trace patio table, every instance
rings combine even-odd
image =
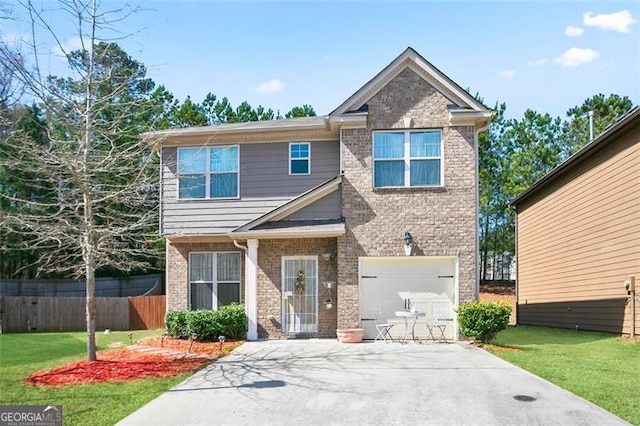
[[[416,339],[415,332],[415,325],[418,318],[426,316],[426,313],[418,311],[412,310],[401,310],[395,312],[396,317],[400,317],[403,318],[403,335],[400,341],[405,344],[409,333],[414,341],[419,341],[419,339]]]

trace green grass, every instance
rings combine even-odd
[[[63,405],[63,421],[65,425],[112,425],[154,398],[185,379],[190,373],[171,378],[150,379],[126,382],[68,386],[57,388],[36,387],[26,384],[25,380],[33,372],[52,368],[69,362],[86,359],[86,333],[80,332],[61,333],[0,334],[0,404],[47,405]],[[108,335],[96,334],[98,350],[105,350],[110,343],[119,342],[130,344],[126,332],[113,332]],[[133,341],[149,336],[161,336],[161,330],[133,331]]]
[[[595,404],[633,424],[640,425],[640,398],[638,394],[640,383],[640,343],[606,333],[526,326],[519,326],[506,329],[497,335],[491,344],[522,349],[521,352],[500,350],[487,344],[486,349],[503,359],[551,382]]]

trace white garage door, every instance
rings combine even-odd
[[[434,318],[454,318],[455,257],[427,257],[413,256],[411,257],[360,257],[360,313],[361,325],[365,330],[365,339],[373,339],[376,335],[375,323],[372,313],[373,306],[379,306],[388,322],[398,324],[392,328],[392,336],[399,337],[402,333],[402,319],[395,316],[396,311],[404,309],[404,300],[407,299],[416,310],[427,313],[425,317],[417,320],[416,334],[425,339],[427,331],[426,323]],[[454,332],[453,321],[447,325],[445,336],[452,339]]]

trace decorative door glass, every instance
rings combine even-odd
[[[318,264],[317,257],[304,256],[306,257],[289,257],[283,258],[282,277],[283,312],[282,331],[286,333],[318,332]]]

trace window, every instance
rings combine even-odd
[[[178,148],[178,197],[190,199],[219,198],[237,198],[239,183],[239,146],[220,146],[208,148]]]
[[[234,252],[209,252],[207,253],[190,253],[189,260],[190,306],[192,310],[203,309],[216,309],[234,302],[240,303],[240,267],[241,261],[240,253]]]
[[[304,174],[310,174],[310,143],[289,143],[289,175]]]
[[[440,186],[442,182],[442,158],[441,131],[404,131],[402,132],[375,132],[373,136],[373,175],[374,187],[401,187]]]

